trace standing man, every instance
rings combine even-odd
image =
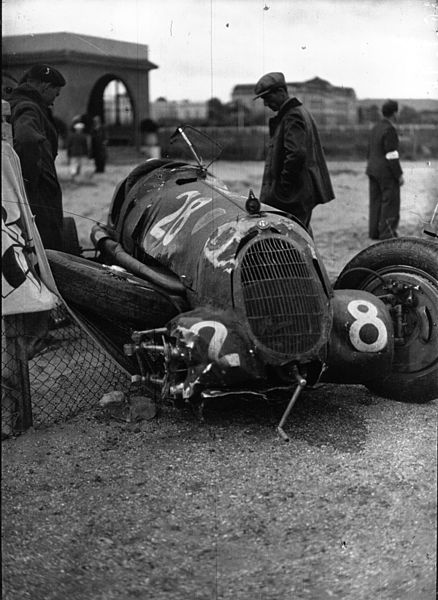
[[[27,71],[16,88],[12,92],[9,100],[11,108],[11,122],[13,130],[13,146],[20,160],[22,172],[28,198],[44,247],[59,250],[63,249],[62,237],[63,223],[62,194],[55,167],[55,160],[58,150],[58,135],[50,108],[66,82],[61,73],[52,67],[45,64],[37,64]]]
[[[88,140],[86,134],[84,133],[85,125],[81,122],[77,122],[72,126],[73,132],[68,136],[66,144],[67,156],[69,161],[71,178],[73,182],[78,174],[80,176],[83,164],[83,159],[88,158]]]
[[[255,86],[255,98],[262,98],[265,105],[278,114],[269,121],[270,141],[265,164],[260,197],[262,202],[289,213],[296,217],[308,228],[310,222],[312,210],[316,205],[328,202],[335,198],[317,128],[311,115],[297,98],[289,96],[285,79],[283,73],[273,72],[262,76]]]
[[[399,222],[400,208],[400,188],[404,183],[398,150],[399,142],[397,132],[394,125],[398,108],[398,102],[389,99],[382,106],[383,119],[372,128],[370,135],[368,149],[366,174],[369,178],[369,238],[382,240],[397,237],[397,227]]]
[[[93,158],[95,163],[95,173],[103,173],[105,170],[107,155],[107,139],[106,132],[99,115],[93,116],[91,135],[91,147],[90,158]]]

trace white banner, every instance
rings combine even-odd
[[[56,288],[38,232],[27,199],[18,156],[8,142],[2,140],[2,296],[2,316],[51,310],[57,303],[57,298],[48,288],[45,283],[56,292]],[[41,277],[40,279],[35,268],[37,264]]]

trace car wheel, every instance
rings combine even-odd
[[[147,329],[164,326],[169,320],[187,307],[181,305],[182,298],[175,299],[157,287],[117,267],[108,267],[90,260],[53,250],[47,250],[48,259],[56,283],[61,295],[68,304],[96,315],[116,324],[123,324],[130,327]]]
[[[80,256],[82,252],[82,249],[80,245],[79,240],[76,223],[73,217],[63,217],[63,251],[69,254]]]
[[[335,284],[335,289],[362,289],[382,298],[387,304],[394,322],[395,340],[394,358],[391,372],[384,374],[380,378],[367,383],[368,388],[379,395],[402,401],[423,402],[438,398],[438,244],[434,241],[417,238],[396,238],[376,243],[359,253],[344,267]],[[391,302],[396,297],[397,302]]]

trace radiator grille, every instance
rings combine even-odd
[[[252,333],[263,346],[286,357],[310,351],[320,339],[324,314],[324,298],[320,284],[315,274],[311,273],[306,257],[286,239],[278,237],[266,237],[255,241],[248,246],[240,265],[240,282],[244,304]]]

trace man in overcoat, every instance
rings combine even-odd
[[[50,108],[66,82],[61,73],[49,65],[37,64],[27,71],[16,88],[12,91],[9,101],[11,108],[11,122],[13,130],[13,146],[20,160],[23,177],[28,198],[44,247],[59,250],[63,249],[62,237],[63,223],[62,193],[55,167],[55,160],[58,150],[58,135]]]
[[[105,128],[102,123],[100,116],[96,114],[93,118],[92,122],[93,124],[91,132],[91,147],[90,158],[93,158],[95,163],[95,173],[103,173],[105,170],[107,155],[107,136]]]
[[[368,151],[366,172],[369,178],[369,238],[374,239],[385,239],[397,237],[397,230],[400,212],[400,188],[404,183],[402,169],[400,165],[398,148],[399,144],[398,135],[394,124],[398,110],[398,102],[389,100],[382,105],[383,119],[374,126],[370,133]]]
[[[270,139],[265,164],[260,196],[261,201],[289,213],[296,217],[308,228],[313,208],[318,204],[326,203],[335,198],[317,128],[313,118],[296,97],[290,98],[283,73],[271,72],[260,78],[255,87],[255,98],[262,98],[265,105],[278,114],[269,121]]]

